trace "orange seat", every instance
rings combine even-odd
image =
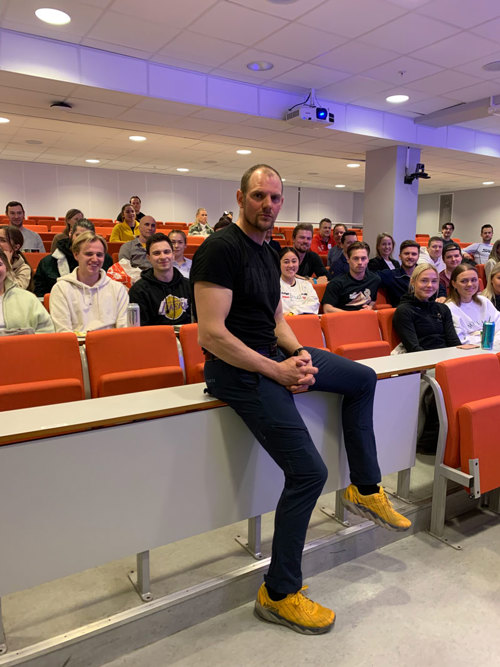
[[[384,309],[388,309],[393,308],[388,300],[386,290],[382,287],[378,287],[377,298],[375,304],[374,309],[378,311]]]
[[[41,260],[49,254],[48,252],[44,253],[31,252],[23,253],[27,263],[28,263],[31,268],[33,272],[35,272]]]
[[[318,316],[313,314],[304,314],[302,315],[286,315],[284,320],[288,323],[300,344],[304,346],[314,347],[322,349],[326,349],[322,333],[320,320]]]
[[[48,228],[47,225],[33,224],[24,224],[24,228],[28,229],[35,232],[39,234],[46,232],[48,232]]]
[[[383,340],[388,342],[391,350],[392,350],[402,341],[393,326],[393,318],[396,308],[390,308],[377,311],[379,325]]]
[[[192,235],[187,235],[187,244],[192,245],[201,245],[205,239],[206,238],[202,236]]]
[[[99,397],[130,393],[180,385],[184,383],[183,373],[180,365],[175,334],[172,326],[159,326],[112,329],[89,332],[86,337],[86,349],[92,397]]]
[[[198,342],[198,325],[195,323],[180,326],[179,338],[182,349],[184,361],[186,377],[186,384],[204,382],[204,368],[205,358],[201,347]]]
[[[110,243],[107,243],[108,248],[108,252],[111,256],[114,252],[119,253],[121,246],[122,248],[123,242],[109,242]]]
[[[46,310],[50,313],[50,293],[46,293],[43,298],[43,304]]]
[[[389,355],[391,350],[388,342],[380,339],[380,332],[378,322],[377,313],[371,310],[362,310],[354,312],[329,313],[322,315],[321,324],[327,347],[336,354],[355,360]]]
[[[56,234],[64,232],[65,228],[65,225],[54,225],[52,224],[50,228],[50,232]]]
[[[482,281],[482,285],[480,285],[480,290],[484,289],[483,285],[486,285],[487,281],[486,277],[485,272],[484,264],[477,264],[476,267],[475,267],[478,273],[479,280]]]
[[[0,338],[0,411],[18,409],[81,400],[85,397],[78,341],[74,333],[58,333],[56,334],[37,334],[22,336],[8,336]]]

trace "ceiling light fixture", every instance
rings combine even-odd
[[[491,62],[486,64],[482,66],[482,69],[486,71],[500,71],[500,61],[493,61]]]
[[[336,184],[335,187],[338,188],[344,188],[347,186],[344,184]]]
[[[237,154],[242,155],[248,155],[252,153],[252,151],[248,149],[238,149],[236,152]]]
[[[3,124],[11,122],[9,121],[11,120],[5,117],[0,117],[0,123]]]
[[[253,61],[247,64],[247,68],[253,71],[267,71],[273,69],[274,66],[272,62],[266,61]]]
[[[30,145],[39,145],[44,143],[40,140],[33,139],[29,139],[24,142]]]
[[[191,171],[187,168],[177,168],[176,170],[179,172],[188,172]]]
[[[39,20],[52,25],[63,25],[67,24],[71,21],[71,17],[65,12],[57,9],[49,8],[40,8],[35,11],[35,14]]]
[[[494,181],[485,181],[481,183],[484,185],[490,185],[494,184]]]
[[[129,140],[136,142],[141,142],[146,141],[146,137],[138,135],[131,135],[133,136],[129,136]]]
[[[346,166],[353,169],[355,168],[359,168],[361,166],[360,163],[348,163]]]
[[[84,161],[90,164],[96,164],[100,163],[100,160],[98,159],[87,159]]]
[[[400,104],[405,102],[409,100],[409,96],[408,95],[400,94],[397,94],[386,97],[386,101],[392,104]]]

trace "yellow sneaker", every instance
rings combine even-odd
[[[258,592],[255,608],[256,615],[267,621],[284,625],[299,633],[306,634],[322,634],[330,631],[335,621],[335,612],[307,598],[302,592],[307,586],[302,587],[297,593],[287,595],[282,601],[273,601],[269,596],[265,584],[262,584]]]
[[[346,489],[343,498],[343,504],[353,513],[368,519],[381,526],[390,530],[401,531],[409,529],[411,525],[411,521],[404,516],[394,510],[382,487],[379,487],[379,492],[375,494],[365,495],[360,494],[356,486],[352,484]]]

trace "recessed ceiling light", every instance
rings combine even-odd
[[[486,64],[482,66],[482,69],[488,71],[500,71],[500,61],[493,61],[491,62]]]
[[[137,142],[141,142],[146,141],[146,137],[138,135],[131,135],[133,136],[129,136],[129,140]]]
[[[86,159],[85,161],[88,163],[92,164],[96,164],[100,163],[100,160],[98,159]]]
[[[344,184],[336,184],[335,187],[338,188],[344,188],[347,186]]]
[[[286,181],[286,178],[283,178],[281,179],[283,183],[284,182]]]
[[[5,117],[0,117],[0,123],[9,123],[10,121],[11,120]]]
[[[408,95],[400,94],[395,94],[397,95],[393,95],[386,97],[386,101],[393,104],[400,104],[405,102],[409,100],[409,96]]]
[[[253,71],[266,71],[270,70],[274,67],[273,63],[266,61],[254,61],[247,64],[247,68]]]
[[[35,14],[39,20],[52,25],[63,25],[67,24],[71,21],[71,17],[63,11],[57,9],[49,8],[40,8],[35,11]]]
[[[485,181],[481,183],[484,185],[490,185],[494,184],[494,181]]]
[[[308,175],[314,176],[319,175],[319,172],[307,172]]]
[[[360,163],[348,163],[346,166],[349,168],[359,168],[361,166]]]
[[[25,143],[32,145],[39,145],[43,143],[41,140],[31,139],[27,139]]]
[[[248,149],[238,149],[236,152],[241,155],[248,155],[252,153],[252,151]]]
[[[217,161],[215,160],[211,160],[212,159],[208,160],[204,160],[203,162],[206,164],[217,164]]]
[[[291,4],[298,1],[296,0],[267,0],[273,4]]]
[[[189,168],[177,168],[177,171],[180,172],[188,172],[190,171]]]

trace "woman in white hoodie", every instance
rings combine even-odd
[[[462,344],[480,344],[482,330],[484,322],[495,322],[495,343],[500,343],[500,313],[487,298],[478,294],[479,286],[479,280],[477,270],[468,264],[461,264],[453,270],[450,278],[449,297],[446,303],[452,314],[453,324]]]
[[[127,327],[127,307],[129,303],[128,293],[123,285],[110,279],[102,269],[107,249],[106,241],[102,237],[90,232],[85,232],[72,242],[72,250],[78,265],[72,272],[59,278],[50,293],[50,310],[56,331],[72,331],[81,335],[91,330]]]

